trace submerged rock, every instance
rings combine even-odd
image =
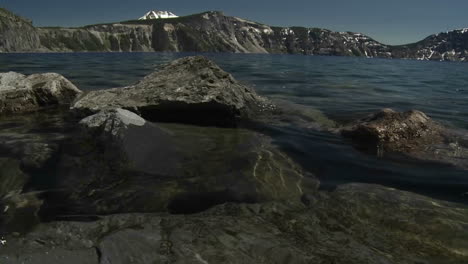
[[[0,199],[5,197],[10,196],[21,193],[25,185],[28,180],[28,176],[21,170],[19,161],[14,159],[8,158],[0,158]]]
[[[242,118],[254,118],[258,114],[273,107],[266,99],[259,96],[251,89],[237,82],[232,76],[221,69],[213,62],[202,56],[180,58],[172,62],[159,71],[149,75],[135,85],[125,87],[106,90],[93,91],[87,94],[75,103],[72,109],[79,113],[86,114],[95,113],[100,110],[112,108],[122,108],[138,112],[143,117],[148,120],[208,125],[214,125],[233,126]]]
[[[23,233],[29,231],[33,226],[39,222],[37,215],[37,213],[41,205],[41,201],[39,201],[34,193],[23,193],[24,189],[30,179],[29,175],[23,172],[20,167],[20,161],[9,158],[0,158],[0,236],[13,232],[19,232]]]
[[[0,73],[0,114],[31,112],[46,107],[64,104],[70,104],[81,92],[76,86],[60,74],[54,73],[35,74],[27,76],[12,71],[7,73]]]
[[[280,203],[250,204],[228,204],[220,205],[200,214],[190,215],[144,214],[126,214],[107,216],[92,222],[55,222],[42,224],[31,233],[21,237],[7,236],[5,245],[0,247],[0,262],[5,263],[78,263],[113,263],[279,263],[333,263],[342,264],[357,263],[399,263],[403,264],[426,263],[466,263],[468,259],[468,233],[465,226],[468,221],[468,208],[455,204],[375,185],[353,184],[340,187],[332,193],[322,193],[316,196],[316,201],[309,206],[298,205],[292,206]]]
[[[170,124],[163,127],[147,121],[127,110],[115,109],[102,111],[81,121],[81,132],[65,145],[58,161],[57,176],[55,188],[63,191],[52,194],[46,204],[51,211],[58,207],[61,214],[104,214],[124,212],[146,212],[169,211],[175,213],[191,213],[201,211],[217,204],[228,202],[256,202],[278,200],[286,200],[299,204],[302,195],[315,192],[318,187],[318,181],[311,175],[304,173],[300,167],[271,144],[269,139],[254,132],[241,129],[235,129],[204,127]]]
[[[66,140],[67,132],[72,125],[66,120],[69,118],[68,113],[55,109],[47,109],[47,110],[24,114],[2,116],[0,126],[0,153],[5,156],[12,157],[21,161],[21,168],[29,173],[34,174],[52,164],[63,140]]]

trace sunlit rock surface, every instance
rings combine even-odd
[[[34,111],[42,109],[46,107],[55,106],[65,104],[70,104],[81,92],[76,86],[60,74],[54,73],[35,74],[27,76],[14,72],[8,72],[6,73],[0,73],[0,114],[22,113]]]
[[[213,62],[202,56],[180,58],[165,66],[160,70],[149,75],[134,85],[118,88],[90,92],[80,99],[73,105],[72,110],[80,114],[93,113],[103,109],[114,108],[118,107],[134,111],[141,114],[145,119],[155,121],[164,121],[208,125],[214,125],[230,126],[234,125],[242,119],[249,119],[254,118],[263,111],[269,111],[273,106],[268,100],[256,94],[254,90],[239,83],[228,73],[224,71]]]

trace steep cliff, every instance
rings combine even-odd
[[[390,57],[388,47],[362,34],[349,32],[335,32],[324,29],[315,28],[293,27],[289,28],[273,27],[235,17],[226,16],[220,12],[207,12],[200,14],[172,19],[142,22],[138,21],[128,21],[123,23],[133,24],[150,23],[154,26],[153,47],[155,51],[203,51],[249,53],[279,53],[302,54],[338,55],[363,56],[375,56]]]
[[[146,51],[205,52],[262,53],[351,56],[357,56],[391,58],[406,58],[410,59],[464,61],[468,59],[468,29],[455,30],[430,36],[422,41],[408,45],[394,46],[382,44],[363,34],[351,32],[336,32],[325,29],[298,27],[274,27],[263,24],[225,15],[221,12],[207,12],[188,16],[162,19],[142,20],[135,20],[116,23],[94,25],[77,28],[35,28],[30,21],[19,17],[3,9],[0,9],[0,52],[83,52],[87,51],[106,52],[123,52]]]
[[[40,44],[39,37],[36,30],[33,26],[31,21],[18,16],[5,9],[0,8],[0,52],[13,52],[34,51],[40,49]]]
[[[89,26],[81,28],[38,28],[40,43],[45,50],[57,52],[84,51],[112,51],[117,52],[122,51],[126,52],[137,51],[152,51],[152,38],[153,30],[151,25],[135,25],[113,24],[111,25],[103,25]]]

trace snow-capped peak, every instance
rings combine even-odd
[[[178,17],[178,16],[171,12],[167,11],[162,11],[152,10],[148,12],[142,17],[138,19],[140,20],[157,19],[174,18]]]

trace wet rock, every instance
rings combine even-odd
[[[23,193],[25,186],[31,178],[20,169],[20,161],[9,158],[0,158],[0,236],[13,232],[19,232],[23,233],[30,230],[33,226],[39,222],[37,215],[37,213],[41,205],[41,203],[33,193]]]
[[[341,134],[346,137],[351,138],[357,145],[357,147],[370,151],[382,156],[387,152],[400,153],[416,159],[446,163],[466,169],[468,168],[468,145],[466,140],[468,133],[465,131],[460,131],[444,127],[440,124],[434,121],[422,112],[415,110],[404,112],[396,112],[390,109],[383,109],[383,110],[358,121],[353,125],[344,128],[340,130]]]
[[[165,263],[339,263],[401,263],[405,264],[424,263],[464,263],[468,261],[466,223],[468,219],[468,208],[457,204],[439,201],[423,196],[375,185],[359,184],[343,185],[331,193],[321,193],[316,196],[316,202],[309,207],[298,205],[293,206],[280,203],[248,204],[222,204],[202,213],[193,215],[145,214],[126,214],[106,216],[95,222],[55,222],[43,224],[27,235],[18,237],[6,236],[7,245],[0,247],[0,261],[7,263],[19,263],[26,257],[47,258],[48,263],[70,263],[83,256],[83,252],[96,252],[100,259],[94,259],[92,254],[83,259],[95,263]]]
[[[39,211],[44,201],[38,198],[38,193],[32,192],[28,192],[26,193],[11,193],[5,197],[0,202],[0,236],[17,233],[18,234],[24,234],[31,231],[40,221],[39,218]]]
[[[90,92],[76,102],[72,108],[76,112],[86,115],[103,109],[116,108],[122,108],[137,112],[147,120],[196,124],[203,125],[212,125],[231,126],[236,124],[242,118],[255,118],[256,115],[273,107],[266,99],[259,96],[251,89],[239,83],[229,74],[224,71],[211,61],[201,56],[181,58],[167,65],[159,71],[149,75],[136,84],[131,86]]]
[[[81,92],[79,89],[63,76],[55,73],[34,74],[29,76],[13,72],[0,73],[0,113],[6,114],[11,113],[19,113],[35,111],[45,107],[63,104],[70,104]]]
[[[384,109],[379,112],[371,115],[363,119],[358,121],[353,125],[342,130],[341,133],[345,136],[357,141],[357,142],[387,151],[396,151],[405,152],[417,150],[425,147],[426,145],[439,143],[443,141],[441,133],[442,127],[433,121],[422,112],[414,110],[406,112],[396,112],[391,109]]]
[[[276,107],[275,110],[267,114],[260,116],[259,118],[265,124],[277,126],[288,127],[293,126],[304,129],[323,130],[331,130],[336,128],[336,123],[327,117],[324,113],[317,109],[312,108],[312,107],[299,104],[280,98],[271,98]]]
[[[59,146],[53,143],[39,142],[34,142],[26,145],[22,152],[23,157],[21,160],[23,166],[29,169],[33,169],[37,170],[42,168],[44,165],[46,163],[55,155],[58,150]]]
[[[48,210],[60,212],[60,217],[81,214],[104,214],[124,212],[150,212],[169,211],[173,213],[195,213],[226,202],[250,202],[284,200],[299,204],[303,193],[315,192],[318,187],[318,182],[314,176],[306,173],[288,157],[273,146],[268,138],[257,133],[242,129],[235,129],[191,126],[176,124],[157,125],[147,121],[126,110],[118,109],[104,111],[84,119],[80,123],[82,128],[78,134],[62,148],[58,164],[55,190],[64,190],[50,196],[46,204]]]
[[[52,163],[60,147],[61,141],[66,139],[67,130],[72,126],[66,121],[68,114],[56,109],[47,109],[47,110],[24,114],[5,116],[1,117],[0,132],[0,151],[1,155],[15,158],[21,161],[21,168],[31,175],[48,168],[47,167]]]
[[[22,190],[28,179],[28,176],[24,173],[22,171],[20,167],[20,162],[17,160],[9,158],[0,158],[0,197],[4,197],[9,196],[16,194],[21,193]]]

